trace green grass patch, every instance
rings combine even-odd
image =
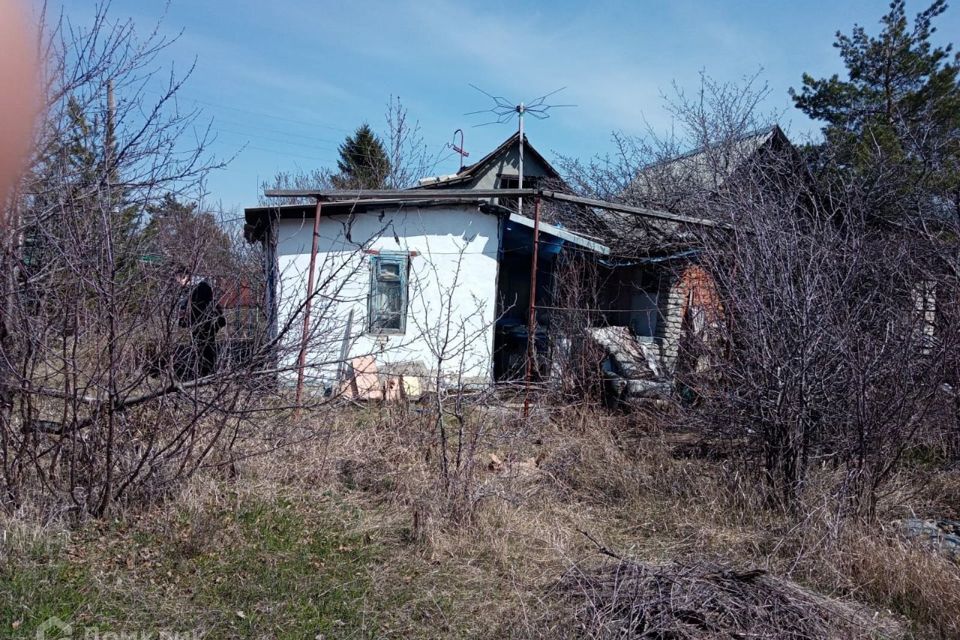
[[[38,554],[25,554],[0,566],[0,637],[33,637],[38,626],[53,615],[81,629],[86,626],[113,632],[181,633],[209,639],[245,637],[301,638],[365,638],[378,636],[376,609],[364,605],[370,586],[369,568],[381,558],[381,548],[366,537],[349,531],[350,519],[356,515],[330,497],[321,504],[310,504],[283,497],[271,500],[252,499],[227,510],[211,506],[193,515],[182,513],[162,527],[145,520],[130,527],[116,524],[81,532],[73,547],[90,551],[78,557],[61,548]]]
[[[82,609],[89,598],[92,587],[91,576],[85,567],[73,565],[65,560],[62,550],[36,550],[17,556],[10,555],[0,561],[0,637],[34,637],[36,629],[45,621],[53,617],[63,620],[73,619]]]

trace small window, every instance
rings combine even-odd
[[[500,175],[498,189],[521,189],[518,175]],[[525,176],[523,182],[523,189],[534,189],[539,187],[539,176]],[[513,208],[517,207],[517,198],[513,197],[502,197],[497,199],[499,204],[508,208]]]
[[[406,321],[408,258],[407,254],[395,254],[383,253],[372,257],[371,264],[371,284],[368,302],[369,331],[373,333],[404,333]]]
[[[505,175],[500,177],[500,189],[519,189],[519,176],[507,176]],[[525,181],[528,185],[530,178],[529,180],[529,176]]]

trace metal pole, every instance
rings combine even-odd
[[[298,360],[298,376],[296,390],[295,404],[299,412],[302,396],[307,344],[309,336],[309,328],[314,285],[316,259],[318,250],[319,224],[321,213],[321,202],[318,198],[316,206],[313,228],[306,299],[305,304],[302,336]]]
[[[522,101],[517,108],[519,116],[519,156],[518,171],[519,175],[518,184],[518,188],[523,189],[524,164],[524,130],[523,126],[524,118],[523,118],[525,109]],[[521,216],[523,212],[522,207],[523,199],[522,196],[518,198],[518,212]]]
[[[530,386],[535,355],[536,319],[536,295],[537,273],[539,241],[540,205],[540,195],[535,196],[534,213],[533,252],[531,260],[530,294],[529,299],[528,324],[528,336],[525,383],[524,418],[529,414]]]

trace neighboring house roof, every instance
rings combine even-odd
[[[683,208],[684,200],[695,193],[716,192],[741,170],[746,167],[765,150],[779,150],[793,146],[778,125],[773,126],[734,137],[667,160],[651,164],[641,169],[622,195],[624,201],[642,201],[647,205],[654,205],[672,210]]]
[[[475,163],[464,167],[456,174],[445,176],[423,178],[413,189],[439,189],[456,186],[463,187],[481,177],[491,167],[518,145],[520,132],[518,132],[508,138],[495,149]],[[542,166],[550,178],[562,181],[560,174],[529,142],[528,138],[524,134],[524,151],[525,157],[531,157]]]
[[[741,175],[762,166],[763,154],[797,153],[792,144],[778,125],[769,127],[698,149],[674,158],[652,164],[642,168],[618,200],[635,205],[652,207],[682,214],[692,214],[697,204],[705,197],[713,196]],[[600,211],[597,217],[610,232],[608,238],[616,253],[656,254],[674,252],[689,244],[691,237],[686,229],[670,222],[643,220],[614,211]]]

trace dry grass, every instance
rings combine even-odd
[[[929,550],[893,537],[860,534],[848,540],[841,553],[842,571],[855,594],[866,600],[896,611],[910,620],[920,636],[945,638],[960,638],[960,570],[956,564]]]
[[[296,442],[265,456],[242,457],[193,479],[174,500],[108,523],[90,523],[70,535],[64,551],[50,551],[45,562],[70,569],[79,605],[74,619],[107,619],[114,628],[185,620],[206,630],[210,638],[262,633],[274,623],[290,636],[421,638],[556,637],[559,629],[576,636],[579,606],[555,587],[573,567],[595,566],[600,556],[588,535],[631,561],[649,567],[722,565],[734,573],[761,568],[784,592],[809,594],[824,611],[856,612],[850,619],[883,621],[842,637],[897,637],[910,632],[921,638],[956,637],[960,573],[950,561],[896,539],[878,527],[855,527],[837,520],[829,499],[812,500],[803,521],[763,509],[734,465],[693,458],[674,458],[675,436],[661,432],[654,424],[586,411],[536,412],[528,421],[503,408],[473,413],[468,428],[481,430],[471,472],[440,483],[435,434],[428,416],[412,411],[362,409],[326,416],[319,422],[265,425],[249,446],[266,450],[282,442]],[[890,495],[881,517],[891,518],[913,510],[943,510],[934,492]],[[13,554],[18,571],[38,567],[27,540],[57,538],[50,530],[12,536],[23,541]],[[24,630],[53,604],[29,616],[30,603],[21,600],[38,589],[24,588],[0,609],[20,612]],[[150,604],[153,614],[132,614],[127,608],[133,600]],[[347,590],[333,594],[330,584],[348,575]],[[946,475],[926,485],[953,486]],[[303,571],[302,586],[285,586]]]

